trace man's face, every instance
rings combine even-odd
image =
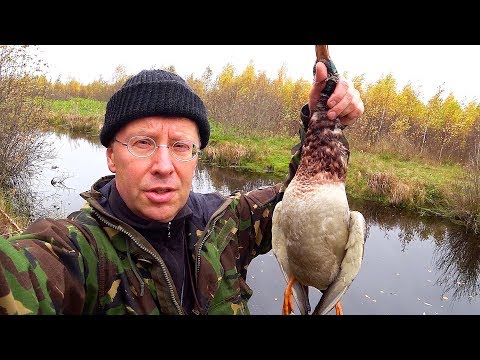
[[[169,149],[165,147],[159,147],[151,157],[141,158],[135,157],[128,151],[127,147],[114,140],[107,149],[107,160],[110,171],[116,174],[116,186],[121,197],[132,212],[145,219],[163,222],[171,221],[186,203],[191,189],[194,172],[198,161],[198,156],[192,160],[182,162],[172,157]],[[168,118],[155,116],[137,119],[127,124],[116,134],[114,138],[126,144],[131,137],[142,135],[154,139],[157,145],[164,144],[172,145],[177,140],[191,140],[200,148],[200,143],[197,125],[192,120],[185,118]]]

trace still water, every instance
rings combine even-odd
[[[344,314],[390,314],[395,315],[414,314],[480,314],[480,238],[466,235],[463,229],[437,218],[421,217],[378,208],[375,206],[350,200],[351,208],[363,212],[367,223],[367,237],[363,262],[360,272],[342,299]],[[82,139],[74,139],[64,135],[51,134],[50,137],[56,148],[56,158],[43,169],[39,178],[35,183],[35,188],[48,212],[55,216],[63,216],[80,208],[84,200],[77,194],[88,189],[99,177],[111,174],[107,166],[104,146]],[[249,304],[252,314],[280,315],[285,283],[274,255],[270,252],[256,258],[250,265],[247,282],[254,292]],[[208,168],[199,164],[193,183],[193,190],[200,192],[217,191],[225,195],[237,189],[249,190],[264,185],[272,184],[273,180],[256,178],[227,169]],[[310,300],[313,308],[322,294],[315,289],[310,289]]]

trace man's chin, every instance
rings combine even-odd
[[[142,217],[150,221],[155,221],[162,222],[166,223],[174,219],[175,215],[171,210],[166,211],[166,210],[161,211],[157,209],[153,210],[155,211],[151,211],[144,213],[142,213]]]

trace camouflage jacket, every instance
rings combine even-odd
[[[58,220],[43,218],[33,223],[20,235],[5,239],[0,237],[0,314],[183,314],[184,312],[170,274],[162,258],[149,242],[135,229],[106,212],[98,202],[100,194],[94,185],[91,190],[81,194],[87,201],[84,207],[67,218]],[[284,182],[245,193],[238,192],[226,197],[223,203],[210,218],[205,229],[195,229],[187,222],[186,236],[196,237],[194,241],[195,287],[198,303],[192,311],[196,314],[250,314],[246,303],[253,293],[246,282],[247,267],[255,256],[268,252],[271,248],[271,223],[273,210],[295,172],[300,156],[298,144],[292,151],[289,174]],[[110,176],[99,180],[100,183],[109,180]],[[303,128],[300,135],[303,140]]]

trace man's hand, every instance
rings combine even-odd
[[[351,125],[364,113],[364,105],[359,92],[354,86],[352,82],[340,76],[338,83],[333,93],[328,100],[327,104],[330,109],[327,114],[327,117],[332,120],[338,117],[343,125]],[[309,108],[311,112],[319,100],[321,92],[325,86],[327,75],[327,70],[325,66],[321,61],[316,64],[316,74],[314,84],[313,84],[309,94]]]

